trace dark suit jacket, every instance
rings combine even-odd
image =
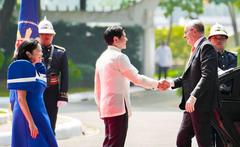
[[[211,110],[216,103],[217,97],[218,77],[217,70],[218,64],[217,57],[217,53],[214,48],[209,41],[205,38],[200,41],[200,42],[197,47],[195,52],[190,60],[189,64],[186,69],[182,76],[182,77],[175,79],[174,82],[175,86],[171,88],[176,88],[181,87],[183,88],[182,93],[182,99],[180,105],[179,104],[180,109],[184,110],[185,108],[185,104],[188,99],[191,95],[197,98],[197,100],[195,104],[195,111],[199,111],[206,112]]]

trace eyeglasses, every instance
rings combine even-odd
[[[211,38],[215,40],[227,40],[227,37],[223,36],[212,36]]]

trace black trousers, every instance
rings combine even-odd
[[[191,113],[185,112],[184,111],[183,118],[180,128],[177,138],[177,147],[191,147],[192,140],[191,142],[191,140],[194,136],[195,134],[198,145],[198,147],[211,147],[211,128],[210,121],[211,113],[209,112],[197,112],[195,111]]]
[[[164,67],[158,66],[158,77],[159,81],[161,78],[162,72],[165,79],[167,78],[167,74],[169,67]]]
[[[126,137],[127,133],[128,125],[128,114],[126,113],[124,114],[119,116],[103,118],[105,125],[105,138],[103,143],[103,147],[124,147]]]
[[[55,135],[55,130],[57,118],[58,110],[57,103],[57,99],[59,95],[59,93],[58,86],[50,86],[52,87],[48,87],[45,91],[44,94],[44,98],[45,106],[49,116],[52,129]]]

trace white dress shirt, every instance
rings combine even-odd
[[[197,47],[201,41],[204,37],[203,35],[202,37],[201,37],[194,43],[194,47],[197,48]]]
[[[131,114],[130,91],[130,81],[139,86],[149,89],[153,88],[157,90],[158,81],[147,77],[143,75],[138,74],[138,70],[131,64],[129,59],[127,55],[123,54],[120,49],[113,46],[109,46],[101,55],[98,59],[96,63],[95,76],[95,88],[94,86],[95,99],[101,118],[117,116],[121,115],[126,113],[125,104],[127,109],[129,117]]]

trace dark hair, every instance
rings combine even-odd
[[[111,26],[107,28],[104,33],[104,37],[105,41],[108,45],[112,45],[113,43],[113,39],[115,35],[116,37],[121,38],[123,35],[124,29],[120,26]]]
[[[13,58],[16,60],[22,59],[29,60],[30,60],[28,56],[26,54],[27,51],[31,53],[32,55],[33,50],[34,50],[38,47],[38,43],[40,43],[36,40],[32,39],[28,40],[26,40],[22,42],[20,46],[18,47],[17,51],[18,51],[15,57]]]

